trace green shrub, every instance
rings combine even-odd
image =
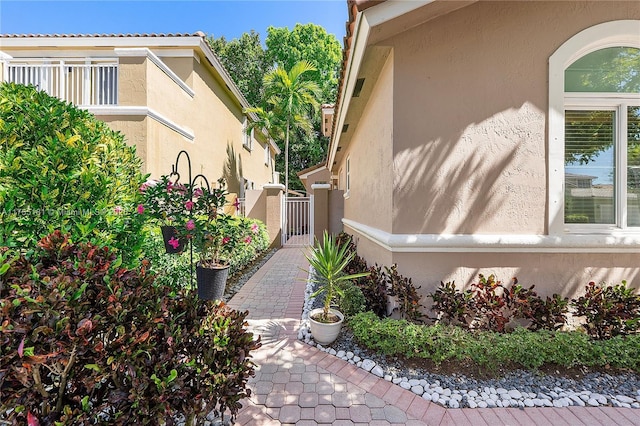
[[[40,238],[57,229],[70,234],[73,241],[108,245],[120,250],[126,265],[133,265],[138,261],[144,236],[141,232],[143,221],[136,209],[141,198],[138,189],[145,179],[141,172],[141,161],[136,155],[135,148],[126,145],[121,134],[112,130],[88,112],[37,90],[33,87],[7,83],[0,85],[0,206],[0,245],[19,248],[34,248]]]
[[[473,294],[472,290],[459,291],[455,286],[455,282],[449,282],[445,283],[441,281],[440,286],[433,293],[429,295],[433,301],[432,309],[437,315],[436,320],[449,324],[459,325],[464,327],[468,327],[467,323],[470,319],[471,302]]]
[[[145,241],[143,246],[144,256],[149,262],[149,271],[156,276],[155,284],[166,285],[176,289],[189,287],[191,270],[189,245],[181,254],[166,254],[162,237],[159,226],[149,225],[147,232],[149,236]],[[230,254],[230,274],[239,273],[264,252],[269,248],[269,237],[264,224],[259,220],[241,217],[236,217],[231,220],[229,229],[241,243],[235,245],[234,249]],[[194,262],[198,259],[197,251],[194,250]]]
[[[415,287],[412,283],[411,278],[405,277],[397,272],[397,264],[393,264],[390,268],[385,266],[383,276],[387,289],[390,289],[389,294],[397,299],[399,306],[398,306],[401,317],[413,322],[420,322],[424,316],[421,310],[423,306],[419,303],[421,298],[417,291],[420,287]]]
[[[533,289],[534,285],[526,289],[519,284],[517,278],[513,277],[511,286],[505,286],[492,275],[487,278],[480,274],[478,284],[472,284],[473,290],[466,290],[462,292],[457,290],[454,283],[441,283],[440,287],[433,293],[429,295],[434,301],[432,308],[437,313],[437,320],[471,329],[496,331],[501,332],[508,331],[507,324],[513,319],[525,319],[531,322],[527,328],[534,330],[558,330],[565,324],[568,310],[568,299],[555,294],[545,299],[540,298]]]
[[[619,285],[611,286],[598,286],[592,281],[586,286],[585,295],[573,300],[572,303],[577,315],[586,317],[585,327],[589,335],[597,339],[605,339],[620,335],[636,334],[640,328],[640,295],[635,294],[633,289],[626,286],[626,280]]]
[[[640,335],[618,336],[609,340],[592,340],[582,332],[534,331],[518,328],[512,333],[507,334],[488,331],[470,331],[454,326],[439,324],[432,326],[413,324],[404,320],[380,319],[372,312],[365,312],[355,315],[349,322],[349,326],[360,343],[373,350],[379,351],[387,355],[402,355],[409,358],[425,358],[435,362],[468,360],[476,363],[479,367],[494,370],[503,365],[513,364],[529,369],[536,369],[545,364],[555,364],[567,367],[585,366],[594,367],[610,366],[616,368],[629,368],[640,372]]]
[[[72,244],[67,237],[57,232],[41,240],[39,249],[29,257],[4,254],[0,270],[3,286],[0,293],[0,411],[11,424],[26,424],[26,416],[33,416],[43,424],[171,424],[176,417],[184,416],[190,425],[195,418],[201,424],[212,409],[219,415],[227,409],[234,415],[239,411],[241,399],[250,395],[245,383],[255,373],[250,352],[261,345],[243,328],[247,312],[237,312],[220,303],[198,300],[194,294],[151,283],[154,279],[144,268],[129,270],[119,267],[120,259],[111,250],[88,244]]]
[[[184,252],[173,254],[166,254],[162,235],[159,226],[151,225],[147,225],[147,237],[143,245],[144,258],[149,262],[148,266],[149,272],[155,276],[154,285],[168,286],[175,289],[182,289],[189,288],[191,275],[190,254],[188,244]],[[194,263],[198,259],[194,254]],[[195,271],[194,273],[194,282],[195,280]]]
[[[366,300],[360,288],[351,282],[347,281],[340,284],[340,289],[338,297],[338,302],[339,310],[348,318],[366,310]]]

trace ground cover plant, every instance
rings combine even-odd
[[[125,265],[133,266],[140,260],[142,244],[145,238],[142,228],[145,220],[135,211],[142,197],[138,189],[145,179],[141,172],[141,162],[134,147],[127,146],[121,134],[112,130],[88,112],[38,90],[32,86],[2,83],[0,90],[0,246],[33,249],[41,238],[57,228],[70,235],[73,241],[108,245],[120,251]]]
[[[493,276],[480,275],[470,289],[460,290],[452,282],[444,283],[429,296],[433,300],[432,311],[436,315],[426,324],[419,324],[427,318],[411,315],[412,309],[418,309],[418,296],[410,282],[399,275],[396,269],[376,266],[371,268],[355,255],[348,272],[373,270],[366,282],[361,279],[357,284],[366,297],[366,311],[353,314],[347,324],[357,341],[368,348],[396,358],[401,358],[417,368],[425,363],[437,367],[445,363],[452,373],[463,369],[467,372],[496,372],[505,368],[544,369],[548,368],[577,369],[587,368],[631,370],[640,374],[640,295],[624,282],[618,285],[599,285],[590,282],[585,288],[584,295],[572,300],[557,295],[541,298],[534,290],[534,286],[524,287],[514,277],[509,284],[504,284]],[[384,318],[381,299],[392,293],[393,280],[402,284],[403,300],[405,304],[403,320]],[[576,331],[562,331],[570,312],[583,320],[583,325]],[[372,288],[379,288],[377,297],[372,300]],[[377,277],[384,277],[385,286],[380,285]],[[350,250],[356,250],[355,244],[350,243]]]
[[[439,364],[445,361],[454,361],[461,364],[471,362],[482,369],[494,371],[505,365],[529,369],[536,369],[546,364],[568,368],[584,366],[629,369],[640,373],[640,335],[619,336],[606,340],[593,340],[586,334],[578,331],[566,332],[542,330],[533,332],[519,327],[511,333],[500,333],[489,331],[480,331],[470,332],[460,327],[445,324],[427,325],[411,323],[405,320],[381,319],[371,312],[356,314],[349,322],[349,326],[359,342],[371,349],[390,355],[427,359]]]
[[[202,421],[211,410],[219,414],[227,409],[233,414],[238,412],[241,399],[251,392],[244,387],[254,370],[250,352],[261,345],[244,327],[247,312],[237,312],[220,303],[199,300],[191,293],[155,283],[145,260],[139,269],[121,268],[121,257],[108,247],[98,247],[89,243],[73,244],[68,236],[57,231],[41,240],[35,252],[26,255],[2,248],[0,271],[0,410],[9,422],[27,424],[119,424],[174,424],[177,419]]]

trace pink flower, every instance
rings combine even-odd
[[[247,236],[244,240],[244,241],[246,244],[250,244],[252,240],[253,239],[249,236]]]
[[[143,193],[144,192],[145,192],[149,185],[147,183],[143,183],[139,188],[139,192]]]
[[[138,214],[143,214],[145,210],[144,206],[141,204],[140,203],[137,207],[137,210]]]
[[[170,181],[169,181],[166,188],[167,192],[171,192],[173,188],[173,183]]]
[[[175,249],[177,249],[180,245],[180,244],[179,240],[174,237],[171,237],[171,238],[168,242],[169,245]]]
[[[186,229],[190,231],[191,230],[195,229],[195,224],[193,220],[189,220],[186,224]]]
[[[226,244],[230,241],[230,237],[223,237],[222,242],[222,244]]]
[[[253,223],[251,227],[251,232],[255,234],[259,233],[259,226],[255,223]]]
[[[190,201],[186,201],[185,203],[185,207],[188,211],[192,210],[193,206],[194,206],[194,202]]]
[[[200,188],[196,188],[193,192],[193,196],[197,198],[203,195],[203,190]]]
[[[240,208],[240,202],[238,198],[236,198],[233,204],[233,205],[236,209],[237,210],[241,209]]]
[[[122,213],[123,209],[121,206],[115,206],[114,208],[114,212],[115,214],[119,214]]]
[[[182,194],[184,194],[186,192],[186,188],[183,184],[177,183],[174,186],[175,189]]]

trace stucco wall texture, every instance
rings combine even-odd
[[[376,44],[393,48],[393,53],[363,114],[347,152],[352,159],[352,195],[345,202],[345,218],[394,234],[547,234],[547,149],[548,59],[559,46],[580,31],[603,22],[626,19],[640,19],[640,1],[564,1],[498,2],[482,1],[429,21]],[[618,282],[624,278],[637,288],[640,284],[637,254],[492,252],[476,253],[392,253],[349,227],[347,230],[357,237],[359,250],[370,263],[398,263],[400,273],[412,277],[422,294],[430,293],[443,281],[455,280],[460,287],[477,280],[477,273],[495,274],[504,282],[516,275],[524,285],[535,284],[539,293],[549,295],[555,292],[570,296],[581,292],[589,281]],[[392,147],[390,161],[384,147]],[[359,194],[361,190],[378,194]]]
[[[393,55],[389,55],[385,63],[356,129],[347,154],[343,156],[340,166],[342,170],[340,189],[345,191],[344,213],[346,217],[391,233],[392,217],[393,187],[387,183],[393,182],[393,172],[392,153],[394,142],[393,128],[394,122],[393,98],[394,94],[394,78]],[[347,157],[350,161],[351,192],[347,193],[344,183]]]
[[[170,172],[178,154],[182,150],[189,152],[193,175],[204,174],[213,186],[222,175],[236,179],[228,184],[228,190],[239,193],[238,178],[243,177],[260,185],[272,181],[272,169],[265,165],[265,150],[269,149],[265,142],[254,139],[252,152],[243,148],[242,123],[243,119],[242,108],[228,93],[222,80],[215,78],[203,63],[192,57],[161,57],[162,61],[196,93],[191,97],[162,70],[146,57],[121,57],[119,63],[119,106],[146,106],[181,127],[193,133],[194,139],[190,140],[174,130],[149,117],[127,116],[98,116],[110,124],[112,128],[122,131],[129,143],[136,145],[138,154],[144,160],[144,173],[150,173],[153,179]],[[228,147],[232,148],[235,158],[234,174],[226,173],[229,158]],[[182,157],[178,168],[183,180],[187,179],[187,161]]]

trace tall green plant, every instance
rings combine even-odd
[[[90,113],[29,86],[8,83],[0,85],[0,245],[21,248],[34,248],[39,239],[56,229],[71,235],[71,240],[105,244],[121,250],[126,264],[137,261],[145,235],[141,231],[144,220],[136,211],[141,198],[138,188],[146,180],[141,171],[141,161],[136,155],[136,149],[125,144],[123,135],[110,129],[105,123],[98,120]]]
[[[343,271],[356,253],[348,251],[348,244],[341,245],[336,242],[336,237],[325,231],[323,234],[323,240],[321,244],[317,239],[315,245],[312,249],[310,255],[305,255],[310,264],[320,279],[316,279],[315,282],[320,284],[320,288],[311,296],[315,297],[320,294],[324,293],[324,298],[323,311],[320,322],[329,322],[329,313],[331,302],[336,295],[340,294],[341,290],[338,284],[368,275],[368,272],[345,275]]]
[[[285,189],[288,194],[289,182],[289,143],[292,130],[299,129],[310,132],[312,128],[310,115],[319,105],[318,99],[320,95],[320,90],[317,83],[305,79],[305,74],[317,70],[311,63],[304,61],[296,63],[289,71],[279,66],[264,76],[264,97],[269,110],[274,112],[275,117],[274,122],[282,123],[285,139]]]

